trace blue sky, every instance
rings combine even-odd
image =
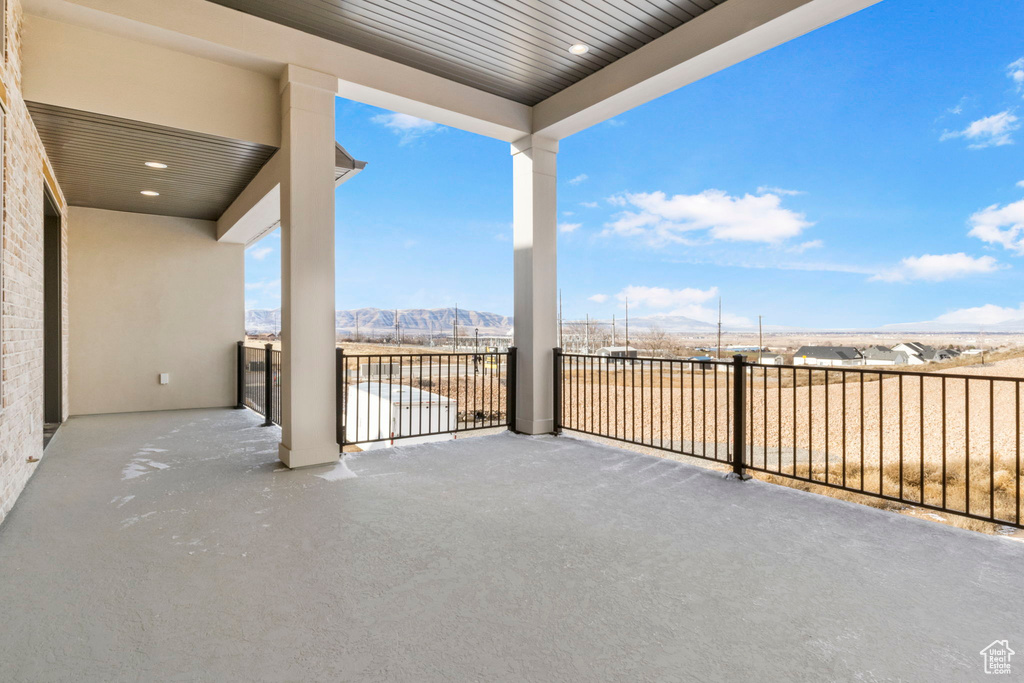
[[[631,315],[675,314],[713,321],[718,296],[722,296],[727,320],[739,325],[764,316],[766,324],[837,328],[874,327],[889,323],[938,320],[971,327],[1024,318],[1024,127],[1024,1],[994,0],[972,3],[970,13],[953,0],[888,0],[562,141],[559,156],[559,277],[566,317],[611,317],[629,295]],[[337,101],[337,139],[369,167],[337,193],[337,308],[463,307],[509,314],[512,310],[511,163],[508,144],[341,99]],[[279,307],[279,238],[274,234],[247,250],[247,308]]]

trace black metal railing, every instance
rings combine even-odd
[[[516,351],[514,347],[505,352],[346,355],[341,347],[337,349],[336,370],[337,435],[339,445],[377,443],[419,437],[428,437],[502,427],[515,428]],[[237,349],[237,408],[248,408],[265,417],[264,426],[281,425],[281,352],[269,344],[259,347],[239,342]]]
[[[372,354],[348,355],[339,347],[336,365],[337,374],[338,440],[341,444],[371,444],[513,426],[515,421],[516,348],[503,352],[423,354]]]
[[[732,362],[646,358],[624,359],[581,354],[564,354],[555,348],[556,431],[564,429],[730,464],[736,475],[751,471],[981,520],[1021,527],[1021,384],[1024,379],[978,375],[914,372],[880,368],[765,365],[747,362],[739,355]]]
[[[262,347],[248,346],[243,342],[238,342],[238,408],[247,407],[264,416],[264,426],[281,425],[281,355],[279,350],[274,350],[271,343]]]
[[[730,395],[732,387],[731,363],[724,361],[696,361],[676,359],[630,358],[564,353],[555,348],[556,431],[563,429],[715,461],[731,462],[733,442],[729,436],[733,428]]]

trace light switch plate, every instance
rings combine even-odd
[[[165,385],[169,384],[169,373],[161,373],[159,376],[159,382],[161,385]]]

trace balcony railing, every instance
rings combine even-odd
[[[564,354],[555,349],[556,427],[731,465],[736,475],[751,471],[985,521],[1021,527],[1021,379],[978,375],[912,372],[867,368],[763,365],[737,358],[730,362],[608,357],[582,354]]]
[[[337,351],[337,374],[338,438],[340,444],[357,444],[365,448],[380,444],[390,444],[402,439],[430,441],[465,432],[506,427],[514,423],[515,381],[515,348],[506,352],[393,354],[370,354],[348,355],[340,347]]]
[[[263,347],[250,347],[239,341],[238,346],[238,366],[237,370],[238,388],[238,408],[248,407],[266,418],[263,426],[281,425],[281,355],[279,350],[274,350],[272,344],[267,344]]]
[[[337,438],[340,445],[357,445],[368,448],[401,440],[431,441],[466,432],[507,427],[514,423],[516,352],[514,348],[502,352],[347,355],[338,347],[336,361]],[[238,343],[238,408],[248,407],[266,418],[263,426],[281,425],[281,354],[271,343],[259,348]]]

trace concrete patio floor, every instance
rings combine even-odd
[[[338,466],[287,472],[276,462],[278,432],[249,411],[209,410],[73,418],[61,429],[21,498],[0,529],[0,681],[286,681],[339,680],[680,681],[983,680],[981,649],[998,638],[1024,653],[1024,545],[772,485],[730,481],[701,468],[564,437],[520,437],[504,434],[351,455]]]

